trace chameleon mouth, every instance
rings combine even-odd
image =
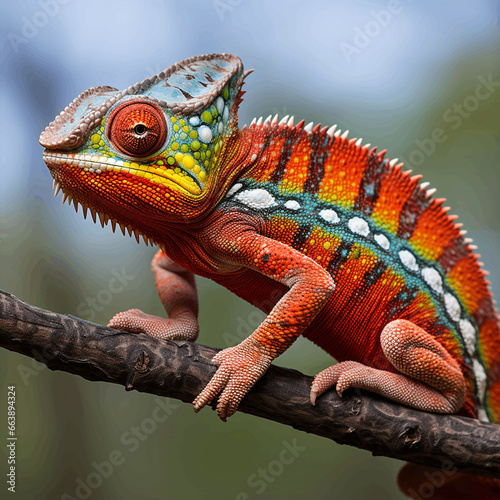
[[[43,153],[43,159],[47,165],[65,165],[77,167],[89,172],[99,174],[107,171],[118,173],[128,173],[138,177],[142,177],[154,183],[161,184],[174,184],[191,194],[196,195],[202,193],[202,187],[200,182],[194,173],[190,172],[175,165],[148,165],[102,157],[93,155],[56,152],[46,149]]]
[[[78,201],[54,178],[53,183],[54,195],[56,198],[60,191],[63,193],[62,200],[63,204],[67,201],[70,206],[73,204],[76,214],[81,204],[83,215],[86,220],[89,212],[90,212],[93,222],[96,223],[98,219],[102,227],[110,223],[114,234],[118,225],[122,233],[125,237],[127,231],[131,238],[133,234],[138,244],[140,244],[141,237],[146,245],[158,246],[165,252],[165,248],[164,244],[154,240],[129,224],[120,223],[117,219],[112,218],[105,213],[94,208],[83,202]]]

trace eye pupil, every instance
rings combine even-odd
[[[146,131],[146,126],[143,124],[136,124],[134,128],[134,132],[138,135],[143,135]]]

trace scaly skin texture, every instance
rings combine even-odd
[[[292,123],[294,118],[258,120],[239,131],[236,114],[244,92],[240,89],[247,74],[236,55],[214,54],[181,61],[158,75],[120,92],[111,87],[92,88],[82,94],[41,134],[45,160],[54,178],[56,191],[102,220],[160,247],[152,263],[157,289],[170,319],[157,318],[135,309],[115,315],[108,325],[133,332],[144,332],[162,339],[196,339],[198,305],[193,274],[211,278],[267,313],[267,318],[250,337],[237,346],[222,350],[213,360],[220,368],[194,402],[196,412],[218,396],[217,411],[223,421],[234,413],[245,394],[265,372],[273,360],[303,334],[340,361],[316,376],[311,391],[311,403],[332,386],[341,394],[352,386],[362,388],[424,411],[454,413],[500,423],[500,331],[492,297],[472,244],[460,227],[420,178],[402,170],[402,164],[384,159],[385,154],[332,128]],[[411,496],[411,480],[423,472],[409,467],[398,480],[403,490]],[[445,489],[463,481],[458,477],[443,488],[440,499],[450,497]]]

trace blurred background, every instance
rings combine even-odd
[[[500,38],[498,26],[499,3],[493,0],[461,1],[258,1],[228,0],[160,2],[36,0],[2,3],[1,78],[0,287],[37,306],[104,324],[117,312],[134,306],[154,314],[164,314],[148,267],[154,250],[88,221],[53,197],[52,180],[44,164],[38,138],[41,131],[77,95],[91,86],[111,85],[121,89],[161,71],[181,59],[209,52],[228,52],[240,55],[246,67],[257,70],[247,79],[245,99],[240,110],[240,126],[254,118],[276,113],[339,127],[401,159],[445,198],[478,246],[491,277],[493,291],[500,297],[500,163]],[[17,492],[20,499],[186,498],[401,499],[394,480],[401,463],[238,413],[225,425],[208,408],[195,416],[191,406],[174,402],[165,422],[155,422],[159,401],[152,395],[125,392],[121,386],[90,382],[62,372],[52,372],[32,359],[0,350],[2,395],[10,384],[17,388]],[[257,311],[214,283],[199,279],[201,343],[226,348],[249,334],[263,318]],[[301,338],[277,363],[312,375],[332,363],[328,356]],[[1,474],[6,474],[6,448],[0,447]],[[112,471],[102,463],[120,457]],[[6,397],[2,397],[1,411],[6,413]]]

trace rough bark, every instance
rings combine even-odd
[[[339,398],[335,391],[329,391],[319,398],[316,407],[309,403],[309,391],[312,378],[294,370],[272,366],[245,398],[240,406],[239,411],[271,420],[314,434],[370,451],[374,454],[447,469],[453,467],[462,472],[500,478],[500,426],[462,417],[427,413],[408,408],[360,390],[348,390],[343,398]],[[126,390],[135,390],[177,399],[190,403],[211,378],[217,368],[209,362],[218,349],[184,341],[161,341],[146,335],[121,332],[73,317],[44,310],[21,301],[9,293],[0,291],[0,346],[36,359],[44,363],[52,370],[61,370],[79,375],[89,380],[111,382],[125,386]]]

